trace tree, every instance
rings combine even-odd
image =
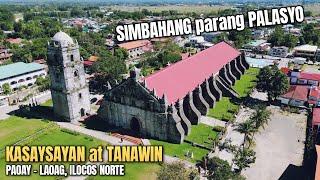
[[[292,48],[296,46],[298,42],[298,37],[295,36],[291,34],[286,34],[285,36],[284,34],[283,42],[280,44],[287,47]]]
[[[277,67],[276,65],[275,65],[271,67],[267,66],[263,68],[262,68],[257,77],[258,78],[257,87],[258,89],[262,91],[267,92],[268,96],[268,101],[270,102],[280,95],[284,93],[288,90],[289,86],[289,82],[286,75],[281,72]]]
[[[37,78],[35,84],[37,85],[40,92],[42,92],[49,89],[50,87],[50,81],[49,77],[45,77],[45,78],[41,76],[40,76],[38,77]]]
[[[250,117],[250,121],[254,122],[256,130],[257,129],[261,128],[259,127],[264,127],[265,124],[267,124],[270,117],[271,112],[265,108],[267,107],[263,105],[258,105],[255,107],[255,111]]]
[[[252,150],[248,148],[242,147],[240,147],[236,152],[235,150],[235,155],[233,159],[233,163],[238,167],[238,171],[240,172],[244,169],[251,166],[249,165],[253,163],[254,163],[256,159],[255,155],[256,153]]]
[[[208,159],[206,165],[208,172],[208,179],[211,180],[222,180],[231,179],[235,179],[240,180],[238,179],[243,179],[242,176],[233,172],[231,167],[228,162],[217,157],[213,157],[213,158]]]
[[[194,179],[195,176],[199,176],[198,175],[194,170],[190,169],[186,169],[183,163],[181,162],[173,162],[175,163],[167,164],[163,164],[160,170],[157,174],[157,179],[160,180],[185,180]]]
[[[249,146],[251,145],[254,134],[255,133],[257,132],[257,129],[255,125],[251,120],[247,120],[247,121],[240,123],[237,124],[235,130],[239,132],[244,134],[244,137],[245,141],[247,140],[249,142]]]
[[[272,44],[272,46],[279,46],[283,43],[284,39],[284,32],[280,26],[277,26],[274,31],[270,36],[268,40],[268,42]]]
[[[11,93],[11,88],[9,84],[8,83],[4,83],[2,86],[2,90],[5,95],[7,95]]]
[[[117,48],[115,51],[114,56],[118,57],[119,59],[123,60],[127,59],[129,55],[126,49],[122,48]]]

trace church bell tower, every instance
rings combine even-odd
[[[88,83],[86,81],[84,68],[82,60],[80,58],[79,47],[77,41],[74,41],[70,36],[65,33],[60,31],[54,35],[54,36],[48,44],[48,63],[49,73],[51,81],[51,93],[53,104],[53,109],[56,116],[62,119],[58,120],[70,121],[70,122],[79,120],[80,118],[89,114],[90,112],[90,104]]]

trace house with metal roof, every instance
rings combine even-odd
[[[11,64],[8,65],[0,66],[0,93],[4,92],[2,91],[2,85],[8,83],[10,86],[12,90],[17,90],[19,87],[24,86],[32,86],[35,82],[37,77],[42,76],[46,76],[47,72],[45,70],[45,66],[37,63],[30,63],[19,62]]]

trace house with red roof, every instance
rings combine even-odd
[[[320,73],[301,72],[296,71],[291,71],[290,78],[291,85],[292,84],[306,85],[319,86],[320,82]]]
[[[139,68],[130,72],[130,77],[114,87],[108,86],[109,91],[105,93],[104,100],[98,111],[98,117],[110,125],[131,131],[143,137],[150,137],[161,140],[177,143],[182,143],[185,137],[189,135],[192,125],[197,125],[200,121],[201,115],[206,115],[209,109],[214,107],[215,103],[221,99],[222,95],[227,96],[239,96],[231,87],[241,76],[249,66],[245,59],[245,55],[225,42],[221,42],[194,55],[170,65],[146,77],[141,77]]]
[[[152,43],[148,40],[139,40],[135,41],[132,41],[119,44],[118,43],[118,47],[126,49],[129,55],[129,58],[136,58],[148,51],[152,51],[153,49]]]
[[[310,107],[308,106],[316,107],[320,106],[320,90],[319,88],[315,86],[295,85],[291,85],[286,93],[283,94],[278,97],[277,99],[283,104],[299,107]]]

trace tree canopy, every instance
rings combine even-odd
[[[288,90],[289,86],[289,82],[286,75],[281,72],[276,65],[272,66],[267,66],[261,69],[257,77],[258,77],[257,88],[262,91],[267,92],[269,102],[273,100],[280,95],[284,93]]]

